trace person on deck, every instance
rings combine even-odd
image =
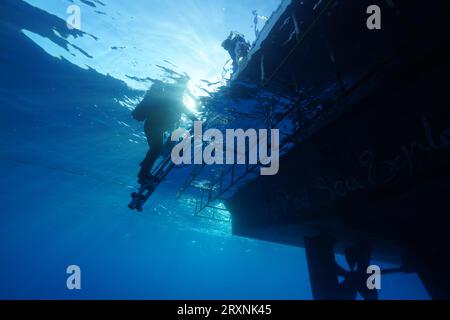
[[[162,152],[164,145],[164,133],[174,131],[179,123],[182,114],[184,114],[194,121],[197,120],[193,112],[186,108],[183,102],[183,97],[187,88],[188,78],[177,79],[175,84],[169,84],[161,82],[155,82],[146,94],[144,98],[137,106],[132,113],[135,120],[144,121],[144,129],[148,144],[150,148],[145,158],[140,164],[141,168],[138,175],[140,185],[147,183],[153,179],[151,172],[155,162]]]
[[[233,73],[237,72],[239,68],[239,64],[241,60],[247,56],[250,50],[250,45],[245,39],[244,35],[232,31],[227,39],[223,41],[222,46],[229,54],[232,60],[233,64]]]

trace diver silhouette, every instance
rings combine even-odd
[[[237,32],[232,31],[226,40],[222,41],[222,46],[229,54],[232,60],[233,64],[233,73],[237,72],[239,68],[239,63],[241,59],[247,57],[250,50],[250,45],[245,39],[244,35]]]
[[[139,121],[144,121],[144,129],[149,147],[146,157],[140,164],[141,168],[138,175],[139,181],[142,185],[154,178],[151,174],[153,166],[163,150],[164,146],[164,133],[171,132],[176,129],[183,113],[193,121],[197,120],[193,112],[187,109],[183,102],[183,97],[186,91],[189,78],[176,79],[176,83],[165,83],[161,81],[156,81],[148,91],[143,99],[132,112],[133,118]]]

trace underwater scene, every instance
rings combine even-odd
[[[449,64],[444,0],[432,5],[425,1],[275,0],[0,0],[0,163],[1,169],[0,252],[0,300],[417,300],[450,298],[449,254],[450,142],[450,116],[447,91]]]

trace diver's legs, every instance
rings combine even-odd
[[[165,131],[163,128],[159,128],[154,126],[146,126],[145,131],[150,149],[147,154],[144,160],[140,163],[141,169],[138,175],[139,180],[143,181],[150,177],[151,171],[155,162],[160,155],[163,147],[163,136]]]

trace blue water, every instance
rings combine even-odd
[[[190,88],[194,94],[201,94],[201,80],[220,81],[228,56],[219,45],[232,29],[239,31],[251,41],[255,40],[252,11],[257,9],[261,17],[268,16],[279,6],[279,0],[212,0],[135,0],[131,1],[97,0],[64,1],[60,0],[1,0],[0,5],[0,160],[1,174],[0,253],[0,299],[104,299],[109,298],[132,299],[283,299],[311,299],[311,291],[303,249],[231,236],[230,222],[218,222],[193,217],[194,201],[188,197],[175,201],[175,194],[184,179],[184,171],[174,171],[157,191],[142,214],[131,213],[127,207],[130,193],[136,185],[137,166],[146,151],[146,142],[140,124],[132,121],[129,111],[139,100],[150,83],[148,78],[162,78],[161,66],[189,74],[192,79]],[[384,277],[380,297],[386,299],[398,298],[411,299],[429,297],[415,275],[393,275]],[[80,266],[82,273],[82,291],[69,291],[66,287],[66,267],[74,264]],[[81,31],[66,29],[67,8],[72,3],[81,7]]]

